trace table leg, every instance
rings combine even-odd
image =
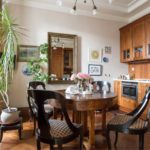
[[[81,123],[81,112],[78,111],[74,111],[73,114],[73,122],[77,123]]]
[[[95,111],[89,111],[89,115],[88,113],[89,117],[89,141],[90,149],[93,149],[95,146]]]
[[[82,123],[84,127],[83,129],[83,133],[85,136],[88,130],[87,125],[87,112],[81,112],[81,125]]]
[[[103,109],[102,112],[102,130],[105,130],[106,128],[106,109]]]

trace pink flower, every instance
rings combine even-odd
[[[87,80],[91,78],[92,77],[88,74],[82,73],[78,73],[77,76],[78,79],[83,79]]]

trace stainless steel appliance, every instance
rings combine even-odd
[[[124,96],[134,100],[137,100],[138,96],[138,83],[136,82],[132,82],[122,81],[122,96]]]

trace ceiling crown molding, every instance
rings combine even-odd
[[[138,8],[147,3],[149,4],[148,6],[150,6],[150,2],[150,0],[133,0],[129,3],[128,4],[122,3],[119,2],[121,1],[114,0],[112,4],[110,6],[107,1],[101,0],[95,0],[95,2],[98,8],[98,14],[94,16],[91,14],[91,10],[79,9],[78,10],[77,14],[79,15],[88,16],[101,19],[117,21],[122,22],[127,22],[125,23],[131,22],[146,14],[150,13],[150,7],[144,8],[146,9],[142,9],[135,14],[131,12],[133,12]],[[70,9],[71,9],[70,5],[73,3],[69,1],[71,0],[63,0],[65,7],[64,5],[61,7],[57,6],[55,1],[49,0],[50,1],[46,0],[6,0],[10,3],[21,5],[38,8],[50,10],[58,12],[62,12],[70,14]],[[91,4],[87,4],[88,6]],[[104,11],[101,10],[103,9]],[[50,2],[51,1],[53,2]],[[115,13],[112,13],[113,12]]]
[[[134,11],[134,10],[138,8],[150,0],[137,0],[139,1],[135,0],[134,1],[134,2],[130,4],[129,5],[128,9],[128,13],[130,13]]]

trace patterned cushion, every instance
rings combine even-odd
[[[129,120],[133,118],[133,116],[131,116],[123,114],[118,114],[120,115],[117,115],[113,118],[110,120],[108,124],[111,125],[123,125],[124,124]],[[147,126],[147,122],[141,119],[138,119],[128,128],[132,130],[138,129],[138,130],[142,129]]]
[[[142,129],[146,127],[148,127],[148,122],[146,121],[141,120],[143,119],[139,119],[128,128],[132,130],[138,129],[136,130],[138,130]]]
[[[52,137],[56,138],[60,138],[68,136],[72,134],[73,133],[69,127],[68,126],[66,122],[64,121],[59,120],[49,119],[50,127],[50,133]],[[81,126],[78,124],[76,124],[74,123],[73,125],[77,127]]]
[[[108,124],[113,125],[121,125],[125,123],[130,119],[132,119],[132,116],[122,114],[118,114],[120,115],[117,115],[113,118],[110,120]]]

